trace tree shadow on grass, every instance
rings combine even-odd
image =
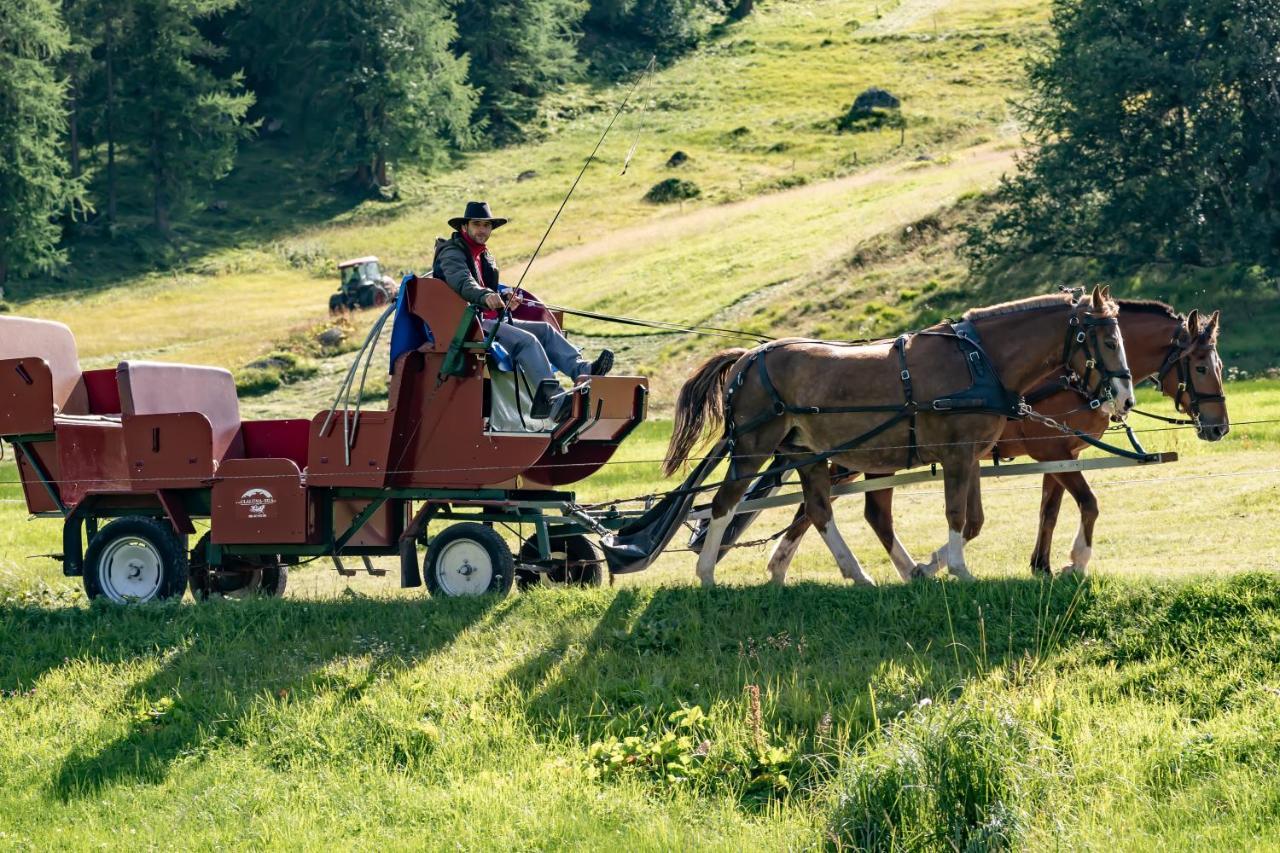
[[[807,737],[827,713],[854,739],[918,701],[946,696],[964,682],[1001,669],[1017,671],[1053,656],[1077,639],[1072,619],[1091,598],[1088,584],[1017,579],[973,583],[921,583],[868,589],[807,583],[787,587],[719,588],[708,592],[688,586],[622,590],[611,599],[584,640],[566,629],[576,648],[554,643],[507,674],[512,687],[526,698],[528,720],[547,737],[574,735],[589,739],[633,730],[640,722],[660,726],[666,714],[685,706],[739,701],[747,684],[762,688],[768,725],[781,733]],[[575,720],[576,731],[564,732],[564,720]]]
[[[371,660],[364,683],[347,684],[345,700],[355,700],[382,672],[402,670],[447,649],[461,632],[486,617],[499,599],[491,597],[442,601],[366,599],[358,598],[321,601],[292,600],[215,603],[211,606],[103,607],[1,614],[5,625],[20,620],[28,631],[56,632],[56,641],[40,644],[35,654],[23,649],[22,683],[29,684],[33,673],[79,659],[106,664],[157,663],[156,671],[128,688],[97,736],[80,739],[51,780],[52,793],[63,801],[90,795],[101,789],[118,784],[163,782],[174,762],[225,736],[231,736],[258,699],[269,696],[304,702],[336,686],[322,669],[351,655]],[[5,672],[3,681],[11,683],[15,675]]]

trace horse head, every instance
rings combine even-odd
[[[1170,354],[1156,377],[1162,392],[1173,400],[1176,408],[1194,420],[1199,439],[1216,442],[1226,435],[1230,428],[1223,383],[1223,367],[1217,349],[1220,314],[1217,310],[1204,322],[1198,310],[1193,310],[1186,318],[1173,343]]]
[[[1109,287],[1095,287],[1089,298],[1076,300],[1072,307],[1062,359],[1064,366],[1076,374],[1092,397],[1102,401],[1102,410],[1115,417],[1123,417],[1134,404],[1132,381],[1118,320],[1119,306],[1111,297]]]

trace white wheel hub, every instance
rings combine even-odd
[[[139,537],[127,536],[110,543],[104,550],[98,568],[102,591],[114,602],[125,603],[131,600],[150,601],[160,590],[163,573],[161,557],[154,545],[148,541]]]
[[[494,577],[493,562],[489,553],[480,543],[471,539],[461,538],[449,543],[443,548],[436,562],[436,573],[441,589],[449,596],[481,595],[487,591]]]

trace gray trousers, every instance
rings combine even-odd
[[[556,328],[546,322],[515,320],[501,323],[496,339],[509,353],[532,387],[536,388],[541,381],[553,378],[553,367],[572,379],[589,371],[589,363],[582,360],[580,350],[572,345]],[[495,320],[482,320],[481,325],[487,335],[493,328]]]

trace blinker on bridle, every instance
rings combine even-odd
[[[1200,337],[1194,338],[1185,346],[1179,345],[1178,340],[1179,333],[1175,333],[1170,349],[1156,376],[1157,385],[1162,385],[1165,377],[1171,370],[1176,369],[1178,382],[1174,397],[1175,410],[1190,415],[1198,425],[1200,419],[1200,403],[1216,403],[1225,404],[1225,396],[1221,394],[1203,394],[1196,389],[1188,356],[1203,342],[1203,333]],[[1184,317],[1179,332],[1188,331]],[[1183,394],[1186,394],[1187,404],[1183,405]]]
[[[1082,319],[1074,314],[1069,320],[1063,348],[1062,364],[1070,370],[1070,361],[1076,350],[1082,350],[1085,356],[1085,368],[1083,376],[1078,377],[1082,391],[1088,400],[1089,409],[1098,409],[1105,400],[1114,400],[1109,381],[1116,378],[1132,381],[1131,372],[1127,369],[1107,369],[1100,358],[1102,349],[1097,340],[1099,328],[1118,326],[1118,317],[1093,316],[1087,312]],[[1098,377],[1097,382],[1090,388],[1090,378],[1095,372]],[[1080,300],[1078,296],[1072,305],[1078,305]]]

